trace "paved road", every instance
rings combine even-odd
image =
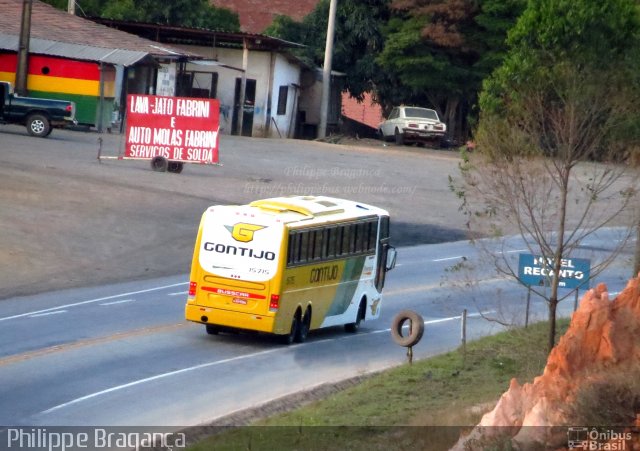
[[[468,339],[501,330],[499,325],[479,318],[479,311],[501,318],[523,322],[525,290],[510,281],[497,276],[478,256],[475,248],[466,241],[442,244],[407,247],[399,249],[398,266],[389,274],[381,318],[366,323],[359,334],[345,334],[340,327],[312,332],[307,343],[286,347],[267,336],[250,334],[207,336],[203,327],[183,322],[183,311],[188,280],[186,275],[147,281],[57,292],[6,300],[0,304],[0,406],[0,425],[133,425],[188,426],[211,420],[295,392],[403,363],[406,353],[391,341],[389,328],[392,318],[401,309],[409,308],[422,314],[427,326],[423,341],[415,347],[415,358],[422,358],[458,347],[460,337],[460,316],[463,309],[469,310]],[[608,272],[592,282],[605,281],[613,292],[622,289],[626,277],[628,254],[623,254]],[[608,232],[595,243],[586,243],[581,255],[597,260],[602,249],[613,246],[612,232]],[[446,271],[463,258],[476,268],[471,275],[475,282],[472,288],[463,288],[469,274]],[[517,239],[499,251],[514,263],[524,249]],[[546,305],[534,296],[531,317],[540,319],[546,316]],[[573,309],[573,297],[561,303],[561,310],[566,316]]]

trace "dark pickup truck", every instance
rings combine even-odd
[[[0,82],[0,98],[3,100],[0,104],[0,123],[6,123],[21,124],[25,125],[29,134],[33,136],[42,137],[48,136],[51,132],[53,127],[62,127],[77,123],[75,117],[76,107],[74,102],[69,101],[37,98],[20,96],[14,93],[11,84],[7,82]]]

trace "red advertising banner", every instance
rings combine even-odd
[[[219,133],[219,101],[214,99],[190,98],[129,94],[127,101],[127,120],[125,158],[150,159],[157,157],[163,157],[171,161],[213,164],[218,162]]]

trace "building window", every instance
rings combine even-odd
[[[217,98],[218,76],[218,72],[204,72],[186,71],[177,75],[177,95],[182,97],[205,98]]]
[[[285,115],[286,113],[287,104],[288,90],[288,86],[286,85],[284,86],[280,86],[279,91],[278,101],[277,114],[280,115]]]

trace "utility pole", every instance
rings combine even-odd
[[[636,226],[636,240],[634,256],[633,272],[632,277],[638,277],[640,270],[640,222],[639,220]]]
[[[244,111],[246,99],[246,88],[247,80],[248,60],[249,54],[248,43],[248,39],[244,37],[243,42],[243,58],[242,69],[243,69],[240,87],[239,100],[238,112],[237,121],[237,136],[243,136]]]
[[[32,4],[32,0],[23,0],[22,15],[18,51],[18,57],[16,71],[16,81],[15,91],[20,95],[27,95],[27,86],[28,66],[31,20]]]
[[[68,14],[75,15],[75,0],[68,0],[68,6],[67,8]]]
[[[322,87],[322,97],[321,104],[320,123],[318,133],[318,138],[323,138],[326,136],[327,120],[331,87],[331,79],[332,61],[335,27],[335,21],[337,4],[337,0],[331,0],[329,14],[325,50],[323,74]]]

